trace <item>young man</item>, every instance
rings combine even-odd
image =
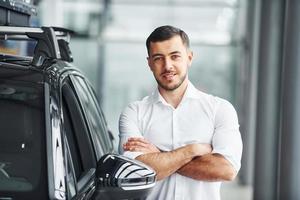
[[[154,93],[140,101],[130,104],[121,114],[119,123],[120,139],[119,151],[129,157],[134,158],[150,166],[156,171],[158,182],[148,198],[152,200],[219,200],[221,181],[232,181],[239,170],[242,151],[242,144],[236,112],[232,105],[226,100],[204,93],[196,89],[188,79],[188,70],[192,62],[193,54],[189,48],[189,39],[185,32],[172,26],[163,26],[157,28],[151,33],[146,42],[148,53],[148,64],[158,84],[157,88]]]

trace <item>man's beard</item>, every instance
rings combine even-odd
[[[179,77],[179,82],[177,84],[169,86],[170,85],[166,84],[164,85],[162,81],[161,81],[157,78],[155,77],[156,80],[159,86],[164,89],[168,91],[173,91],[182,85],[182,84],[186,78],[187,77],[187,73],[186,72],[183,76]]]

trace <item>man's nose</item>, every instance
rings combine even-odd
[[[165,61],[164,64],[164,66],[165,70],[169,71],[170,70],[173,68],[173,65],[171,60],[167,58],[163,61]]]

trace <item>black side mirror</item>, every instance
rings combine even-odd
[[[107,200],[134,199],[143,199],[147,196],[154,186],[155,184],[156,173],[150,168],[144,164],[138,161],[127,158],[126,157],[114,154],[106,154],[99,160],[97,164],[96,175],[96,190],[94,194],[95,199],[103,200]]]

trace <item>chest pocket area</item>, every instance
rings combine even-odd
[[[176,122],[174,120],[174,134],[178,135],[179,140],[179,146],[183,146],[187,144],[194,143],[207,143],[211,144],[213,135],[214,133],[214,125],[212,121],[207,117],[204,115],[201,115],[197,116],[183,116],[179,118]]]

